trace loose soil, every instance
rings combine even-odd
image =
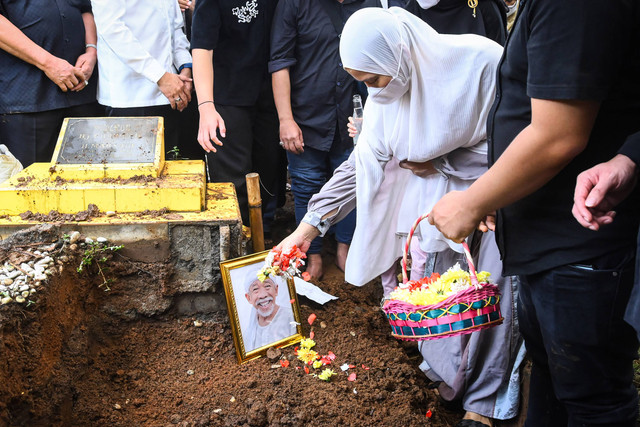
[[[228,316],[223,312],[187,318],[170,312],[158,317],[129,319],[113,314],[117,305],[137,296],[123,291],[125,283],[139,286],[162,285],[170,274],[168,265],[135,263],[114,255],[108,263],[110,277],[116,278],[106,293],[97,274],[76,272],[81,252],[67,253],[70,260],[39,295],[37,303],[28,307],[12,304],[0,307],[0,425],[23,426],[311,426],[453,426],[462,416],[461,412],[444,408],[434,387],[417,367],[420,361],[415,344],[399,342],[389,335],[390,329],[379,308],[382,292],[378,281],[359,288],[344,283],[342,273],[333,267],[331,246],[327,245],[325,278],[317,284],[340,299],[322,306],[304,298],[300,300],[305,336],[313,331],[317,351],[322,354],[332,352],[337,356],[331,366],[338,374],[328,383],[305,373],[292,347],[281,349],[281,357],[271,360],[267,356],[238,366]],[[293,229],[291,211],[281,211],[273,229],[273,239],[278,240]],[[318,317],[311,327],[306,320],[313,312]],[[354,365],[346,373],[339,368],[342,364]],[[289,367],[280,367],[280,358],[290,361]],[[356,373],[356,381],[348,381],[348,374]]]

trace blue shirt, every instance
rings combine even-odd
[[[22,0],[18,1],[0,0],[0,13],[37,44],[55,56],[64,59],[74,66],[80,55],[85,53],[85,31],[81,13],[91,12],[90,0]],[[96,96],[97,73],[94,72],[88,87],[79,92],[64,92],[55,84],[38,68],[0,49],[0,114],[39,112],[75,106],[95,102]]]
[[[289,67],[291,86],[291,103],[294,119],[302,131],[305,145],[321,151],[329,151],[333,143],[336,129],[340,129],[340,142],[346,146],[353,143],[348,135],[347,120],[353,111],[352,98],[356,88],[356,81],[343,68],[339,53],[339,37],[345,22],[353,13],[361,8],[379,6],[378,0],[344,0],[342,4],[336,0],[280,0],[275,13],[271,38],[271,59],[268,70],[272,73]],[[334,16],[339,17],[340,31],[336,29],[328,13],[328,8],[333,8]]]

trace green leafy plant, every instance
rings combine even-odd
[[[82,273],[86,268],[94,264],[94,260],[103,283],[98,286],[105,288],[105,291],[110,291],[109,283],[111,283],[114,279],[107,279],[104,273],[109,269],[104,265],[108,259],[108,255],[117,251],[123,248],[123,245],[110,245],[100,242],[94,242],[88,243],[83,253],[81,262],[77,269],[78,273]]]
[[[167,151],[167,154],[171,156],[172,160],[179,160],[181,159],[180,152],[179,148],[177,146],[173,146],[173,147],[171,150]]]

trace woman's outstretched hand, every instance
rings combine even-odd
[[[302,252],[307,252],[312,241],[316,237],[320,235],[319,230],[315,227],[302,221],[294,232],[281,241],[275,248],[287,253],[295,244]]]

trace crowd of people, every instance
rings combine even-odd
[[[234,183],[244,224],[249,224],[245,174],[257,171],[261,176],[264,228],[267,234],[290,178],[298,227],[279,247],[296,245],[308,253],[307,273],[318,279],[324,274],[321,237],[332,231],[337,242],[336,261],[347,282],[360,286],[380,276],[386,294],[395,286],[395,274],[404,239],[416,217],[430,211],[429,224],[420,224],[412,250],[412,279],[444,270],[463,259],[460,242],[468,238],[479,269],[490,271],[501,292],[504,324],[468,335],[420,343],[423,372],[437,384],[444,400],[460,402],[466,413],[458,425],[480,427],[517,416],[520,405],[520,366],[526,352],[533,363],[526,426],[636,426],[639,395],[632,382],[640,329],[639,194],[636,186],[640,159],[640,6],[635,1],[551,0],[56,0],[0,1],[0,141],[25,165],[50,161],[63,118],[85,116],[163,116],[167,150],[177,146],[183,157],[205,158],[210,181]],[[355,148],[347,125],[354,93],[366,98],[363,123]],[[254,298],[274,298],[254,282]]]

